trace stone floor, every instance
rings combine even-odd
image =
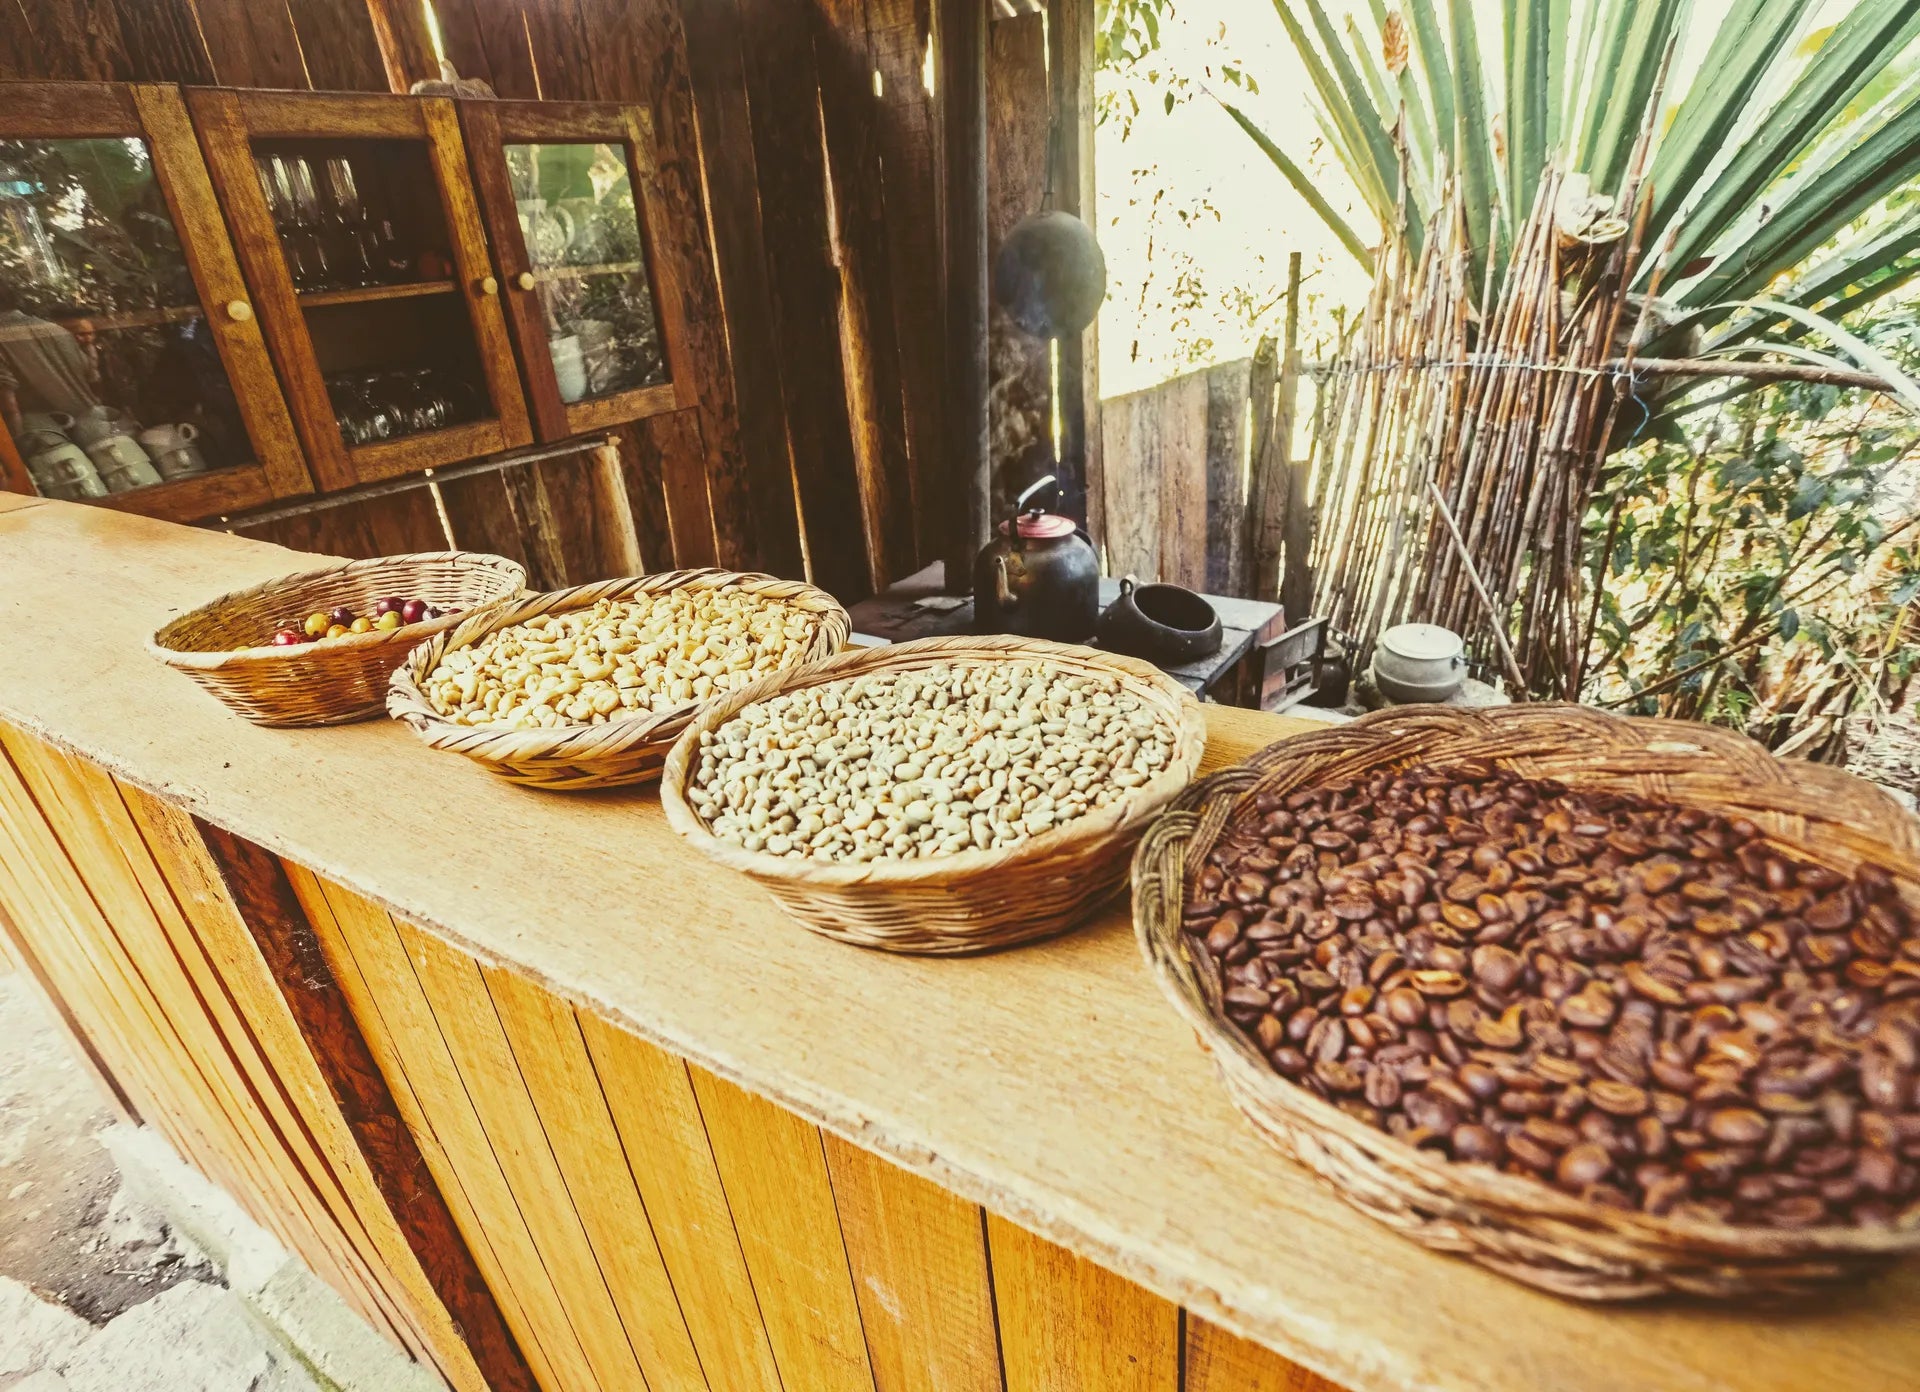
[[[95,1137],[115,1119],[29,983],[0,966],[0,1392],[315,1392],[317,1384],[257,1325],[214,1267],[174,1235],[162,1218],[127,1195],[114,1160]]]

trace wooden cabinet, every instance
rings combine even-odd
[[[312,489],[312,482],[180,94],[171,86],[13,82],[0,87],[0,488],[94,501],[146,514],[186,518],[233,512]]]
[[[682,269],[658,189],[650,119],[642,108],[599,104],[469,100],[458,103],[471,166],[500,273],[536,432],[544,441],[572,437],[691,404],[693,396],[680,321]]]
[[[207,89],[190,92],[188,101],[304,445],[316,483],[329,489],[411,473],[525,444],[532,437],[501,304],[500,289],[474,196],[452,101],[404,96]]]
[[[184,521],[243,511],[292,494],[336,490],[497,453],[538,439],[560,441],[698,403],[682,314],[690,244],[660,192],[649,116],[641,107],[357,94],[68,83],[0,83],[0,488],[90,499]]]

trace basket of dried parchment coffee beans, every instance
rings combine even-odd
[[[832,656],[850,633],[849,615],[829,594],[803,582],[714,569],[687,569],[610,580],[524,598],[461,624],[415,649],[391,676],[388,714],[410,725],[431,747],[461,753],[510,780],[547,789],[575,790],[631,784],[657,777],[672,744],[703,705],[779,671]]]
[[[1014,637],[957,637],[872,648],[767,679],[719,701],[696,718],[670,754],[660,789],[669,823],[709,855],[746,873],[806,926],[842,941],[905,952],[953,955],[1004,947],[1061,932],[1084,920],[1123,886],[1128,856],[1143,827],[1196,773],[1206,740],[1199,703],[1171,677],[1144,663],[1082,647]]]
[[[1779,1297],[1873,1272],[1920,1245],[1920,844],[1914,820],[1877,788],[1829,767],[1779,761],[1746,738],[1688,723],[1611,717],[1575,705],[1529,705],[1489,711],[1393,710],[1275,746],[1190,788],[1144,837],[1132,866],[1136,933],[1164,988],[1216,1060],[1234,1100],[1265,1134],[1360,1208],[1414,1239],[1567,1296],[1612,1301],[1676,1293],[1720,1299]]]

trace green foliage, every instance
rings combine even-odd
[[[1596,624],[1584,700],[1620,703],[1630,711],[1710,720],[1743,729],[1769,743],[1803,750],[1848,710],[1899,704],[1920,656],[1904,615],[1920,593],[1920,420],[1887,398],[1828,385],[1793,383],[1753,392],[1668,438],[1645,443],[1617,455],[1587,520],[1590,578],[1596,599]],[[1920,363],[1920,313],[1905,305],[1858,329],[1863,346],[1897,372]]]
[[[1812,0],[1735,0],[1684,91],[1660,90],[1673,53],[1693,17],[1692,0],[1504,0],[1498,43],[1489,44],[1472,0],[1370,0],[1371,30],[1351,21],[1344,35],[1333,30],[1318,0],[1274,0],[1276,13],[1307,70],[1315,105],[1333,145],[1381,226],[1417,242],[1440,194],[1436,178],[1411,177],[1402,189],[1399,169],[1453,171],[1464,181],[1477,284],[1497,284],[1517,230],[1531,213],[1542,170],[1556,155],[1609,196],[1622,192],[1640,139],[1653,140],[1647,248],[1655,254],[1672,234],[1663,288],[1726,348],[1782,325],[1782,317],[1733,312],[1726,303],[1762,294],[1920,174],[1920,72],[1904,75],[1907,52],[1920,32],[1920,6],[1909,0],[1857,0],[1836,26],[1807,36]],[[1920,272],[1920,259],[1897,278],[1885,273],[1890,260],[1920,251],[1920,209],[1876,238],[1841,244],[1790,299],[1800,307],[1848,314]],[[1228,107],[1297,188],[1298,162],[1231,103]],[[1350,248],[1369,244],[1319,200],[1314,207]],[[1647,255],[1641,274],[1650,277],[1659,255]],[[1649,120],[1649,110],[1672,111],[1672,120]]]

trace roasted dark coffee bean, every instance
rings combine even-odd
[[[1213,958],[1225,1011],[1283,1075],[1408,1143],[1540,1178],[1588,1201],[1713,1222],[1890,1224],[1920,1201],[1920,934],[1893,878],[1870,867],[1849,876],[1778,853],[1751,822],[1460,764],[1374,773],[1347,785],[1255,796],[1248,821],[1228,827],[1208,853],[1181,922],[1188,946]]]

